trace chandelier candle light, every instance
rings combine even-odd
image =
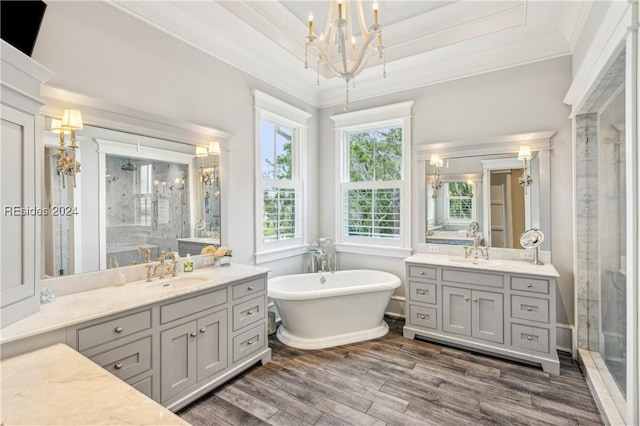
[[[355,78],[366,66],[371,57],[376,56],[383,61],[383,77],[386,77],[386,66],[382,42],[382,27],[378,22],[378,1],[373,2],[373,25],[367,27],[363,9],[362,0],[354,0],[360,33],[360,42],[359,47],[355,35],[351,4],[351,0],[332,0],[329,7],[328,16],[324,32],[317,36],[313,32],[314,18],[310,10],[308,26],[309,32],[306,38],[305,53],[305,68],[308,68],[308,49],[310,45],[318,50],[317,84],[319,85],[320,68],[323,63],[337,76],[345,80],[346,92],[344,109],[348,111],[349,101],[349,83],[353,81],[353,87],[355,87]],[[349,41],[351,46],[346,46]]]

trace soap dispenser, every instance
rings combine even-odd
[[[193,272],[194,268],[193,266],[193,262],[190,254],[187,254],[187,255],[184,261],[184,272]]]

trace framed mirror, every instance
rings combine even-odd
[[[422,237],[418,241],[432,244],[471,245],[476,241],[483,246],[520,249],[519,238],[525,230],[533,227],[543,229],[550,227],[549,144],[554,131],[502,137],[484,141],[457,141],[417,146],[419,181],[418,196],[421,200],[417,227]],[[523,145],[529,148],[526,167],[519,151]],[[439,167],[433,164],[432,154],[441,159]],[[547,251],[550,246],[548,238],[541,247]]]

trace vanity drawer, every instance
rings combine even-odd
[[[152,390],[153,376],[149,376],[142,379],[138,379],[138,378],[128,381],[129,384],[136,389],[147,396],[147,397],[152,398]]]
[[[517,324],[511,324],[511,334],[512,346],[531,350],[539,352],[549,353],[550,342],[549,341],[549,330],[542,328]]]
[[[549,300],[545,299],[515,295],[511,295],[511,317],[540,322],[549,323]]]
[[[105,369],[123,380],[127,379],[151,369],[151,336],[147,337],[119,347],[113,349],[91,357],[91,360]]]
[[[233,306],[233,330],[236,331],[246,326],[265,318],[265,296],[261,296]]]
[[[437,328],[437,310],[433,308],[426,307],[414,305],[409,305],[409,319],[410,324],[415,325],[421,327],[435,329]]]
[[[514,290],[532,292],[547,294],[549,293],[549,281],[542,279],[536,279],[525,277],[511,276],[511,289]]]
[[[424,266],[418,265],[409,265],[409,276],[415,278],[435,280],[437,275],[437,269],[433,267]]]
[[[78,349],[81,352],[92,347],[113,341],[133,334],[151,328],[151,311],[148,310],[124,316],[98,324],[82,328],[77,329]]]
[[[473,272],[454,269],[442,269],[442,281],[446,282],[461,283],[466,284],[486,286],[499,288],[503,288],[504,275],[486,273],[474,271]]]
[[[234,300],[239,299],[248,295],[252,295],[264,290],[266,286],[266,279],[263,277],[261,277],[256,279],[249,281],[233,285],[232,290],[232,296]]]
[[[160,319],[161,325],[183,317],[223,304],[227,302],[227,289],[225,288],[219,290],[203,294],[173,303],[161,306],[160,309]]]
[[[436,285],[431,283],[427,283],[412,281],[409,282],[410,294],[410,300],[426,303],[433,304],[437,304],[436,289]]]
[[[257,351],[265,347],[266,346],[265,333],[266,324],[260,324],[260,325],[245,332],[233,337],[233,362],[235,363]]]

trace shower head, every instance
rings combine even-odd
[[[136,171],[137,169],[137,167],[135,165],[131,164],[130,159],[129,159],[127,164],[126,164],[121,167],[121,170],[126,171]]]

